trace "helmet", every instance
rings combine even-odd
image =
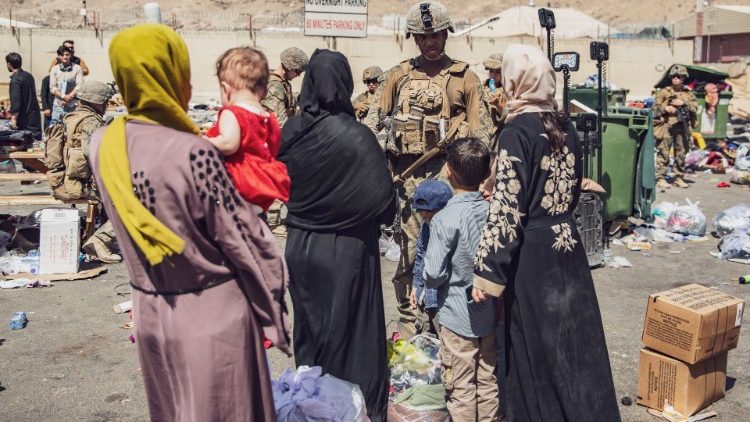
[[[676,75],[679,76],[683,76],[684,78],[688,78],[689,74],[685,66],[681,65],[673,65],[670,70],[669,72],[669,76],[671,77]]]
[[[84,81],[78,88],[76,95],[78,99],[94,104],[105,104],[113,96],[114,92],[113,88],[108,84],[97,81]]]
[[[378,81],[383,74],[383,72],[381,68],[376,66],[373,66],[369,67],[364,70],[362,78],[364,83],[367,83],[369,80],[378,79]]]
[[[502,63],[503,55],[499,53],[490,55],[483,63],[483,66],[488,70],[500,70]]]
[[[442,4],[436,1],[425,1],[412,6],[407,16],[406,23],[406,37],[409,38],[411,34],[426,34],[439,32],[444,30],[448,30],[454,33],[454,28],[446,7]]]
[[[284,50],[280,55],[280,60],[285,69],[290,71],[295,70],[299,72],[303,72],[306,70],[309,60],[307,55],[300,49],[296,47],[291,47]]]

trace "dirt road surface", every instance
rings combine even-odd
[[[128,330],[119,327],[128,321],[127,315],[114,313],[111,306],[129,299],[128,275],[124,264],[109,266],[109,272],[91,280],[54,283],[52,288],[0,290],[0,421],[147,421],[147,407],[134,346],[128,339]],[[634,266],[628,269],[599,268],[593,271],[613,370],[618,402],[626,396],[635,402],[640,338],[648,294],[690,283],[699,283],[750,301],[750,285],[738,285],[737,277],[750,273],[750,266],[722,261],[709,255],[719,242],[712,238],[706,242],[658,244],[649,252],[631,252],[620,246],[612,246],[612,254],[625,256]],[[726,397],[709,408],[720,413],[716,421],[745,421],[750,410],[750,333],[743,332],[737,348],[729,353]],[[685,190],[671,189],[658,195],[658,200],[666,199],[684,202],[686,197],[699,202],[709,221],[721,210],[741,202],[750,204],[750,188],[736,185],[723,190],[715,185],[729,177],[702,174],[692,178],[692,188]],[[395,269],[394,263],[383,259],[383,285],[387,321],[396,318],[393,290],[389,280]],[[640,406],[619,404],[624,421],[657,421]],[[45,191],[45,185],[19,187],[18,183],[0,183],[0,195]],[[28,327],[12,332],[7,324],[15,311],[25,311],[29,317]],[[293,360],[271,350],[270,358],[274,375],[293,364]],[[35,207],[6,207],[2,212],[27,213]]]

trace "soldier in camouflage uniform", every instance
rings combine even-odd
[[[307,55],[297,47],[290,47],[281,52],[280,59],[281,65],[271,73],[270,72],[266,95],[261,103],[267,111],[272,112],[276,115],[279,125],[283,127],[288,118],[295,115],[297,111],[297,104],[290,81],[299,76],[306,70],[309,60]],[[273,229],[274,234],[281,236],[286,236],[285,226],[281,225],[283,204],[279,201],[274,201],[267,213],[267,221]]]
[[[290,81],[299,76],[305,71],[309,60],[306,54],[298,48],[291,47],[284,50],[280,56],[281,65],[270,74],[267,89],[266,95],[262,103],[266,110],[275,114],[280,126],[283,127],[287,119],[295,114],[297,105],[292,90]]]
[[[372,107],[372,103],[376,92],[380,84],[383,73],[382,69],[376,66],[372,66],[364,70],[363,75],[363,82],[366,86],[367,90],[356,97],[353,103],[353,105],[357,119],[362,123]]]
[[[501,130],[507,113],[505,109],[508,100],[502,85],[502,76],[501,72],[502,58],[502,54],[491,54],[483,63],[485,69],[489,74],[489,78],[484,82],[482,91],[483,117],[492,122],[487,129],[488,135],[492,141],[491,150],[496,151],[497,137]]]
[[[670,148],[674,149],[673,183],[676,187],[687,188],[688,184],[683,180],[685,168],[685,156],[692,141],[690,132],[695,120],[698,105],[694,94],[683,85],[689,75],[686,68],[681,65],[674,65],[670,70],[671,86],[660,89],[656,96],[653,109],[655,121],[654,126],[654,135],[656,140],[657,156],[657,188],[670,188],[669,183],[665,180],[670,157]],[[680,116],[684,116],[684,122],[680,120]]]
[[[412,7],[407,17],[407,38],[414,34],[415,42],[421,54],[417,57],[400,63],[389,75],[384,85],[380,106],[381,121],[385,123],[390,133],[386,148],[395,174],[400,175],[423,154],[432,149],[452,130],[456,133],[448,142],[461,137],[476,136],[489,144],[489,140],[480,124],[481,102],[481,82],[467,63],[452,59],[444,53],[449,31],[455,31],[445,6],[435,1],[425,1]],[[411,289],[413,268],[416,254],[416,241],[421,221],[419,215],[412,211],[411,202],[417,186],[425,179],[437,178],[446,160],[444,152],[426,162],[398,185],[400,204],[399,220],[401,229],[400,244],[401,256],[393,282],[403,325],[409,331],[419,330],[418,312],[410,306],[408,297]]]
[[[108,100],[115,93],[109,84],[95,81],[85,81],[78,89],[76,96],[80,102],[75,111],[67,114],[64,118],[64,123],[67,130],[66,145],[69,157],[74,156],[70,153],[76,148],[80,148],[86,163],[78,163],[86,167],[83,171],[89,180],[85,182],[91,188],[90,197],[98,197],[88,161],[89,144],[93,132],[104,125],[103,116],[106,110]],[[120,255],[113,253],[112,249],[116,244],[115,233],[111,221],[107,220],[83,245],[82,249],[88,254],[94,256],[101,261],[107,263],[116,263],[122,260]],[[67,164],[66,173],[71,174],[70,167],[77,165],[69,161]]]

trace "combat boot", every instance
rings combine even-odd
[[[675,179],[674,184],[676,187],[683,188],[688,188],[689,186],[683,179],[679,178],[677,179]]]
[[[665,179],[659,178],[656,183],[656,187],[660,189],[667,189],[671,187],[671,186]]]
[[[109,264],[118,263],[122,261],[122,257],[119,255],[112,252],[105,244],[102,240],[94,236],[90,237],[82,247],[82,248],[85,253],[94,257],[100,261]]]

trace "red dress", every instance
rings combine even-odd
[[[275,115],[261,116],[239,106],[226,106],[220,110],[219,117],[224,110],[230,110],[239,122],[241,139],[239,148],[236,152],[225,157],[225,166],[234,183],[236,188],[243,198],[249,202],[267,210],[276,199],[284,202],[288,202],[290,191],[290,181],[285,164],[276,159],[280,144],[280,128]],[[209,137],[215,137],[220,135],[218,121],[205,135]]]

